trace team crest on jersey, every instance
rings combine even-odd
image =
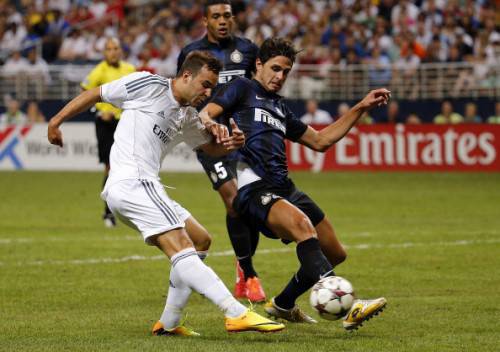
[[[230,58],[232,62],[237,63],[241,63],[243,59],[243,54],[239,51],[236,49],[230,54]]]

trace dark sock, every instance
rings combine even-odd
[[[252,263],[252,246],[250,229],[248,227],[245,222],[238,217],[232,217],[226,214],[226,222],[227,228],[232,245],[233,248],[238,261],[244,273],[245,279],[252,277],[257,276]]]
[[[281,293],[275,297],[275,302],[278,307],[285,309],[290,309],[294,307],[296,299],[308,290],[322,277],[334,275],[333,268],[322,252],[320,247],[319,242],[316,238],[311,238],[298,244],[296,250],[301,266],[296,274],[295,274]]]
[[[254,256],[258,245],[260,236],[259,235],[259,231],[251,227],[250,230],[251,248],[251,256]]]

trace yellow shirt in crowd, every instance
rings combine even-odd
[[[88,90],[113,81],[129,74],[135,72],[135,67],[127,62],[121,61],[117,67],[110,65],[104,60],[93,69],[81,84],[82,89]],[[115,118],[119,119],[122,110],[108,103],[97,103],[95,106],[99,112],[112,112]]]

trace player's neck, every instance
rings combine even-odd
[[[177,79],[175,78],[173,78],[171,84],[172,94],[177,103],[181,106],[185,106],[189,104],[188,103],[185,99],[182,98],[182,94],[180,91],[181,87],[179,87],[179,83]]]
[[[120,66],[120,61],[114,62],[116,63],[111,63],[107,61],[107,64],[110,66],[117,68]]]
[[[211,43],[219,46],[223,46],[223,45],[231,40],[231,36],[229,36],[226,38],[222,39],[218,39],[214,36],[207,32],[207,40]]]

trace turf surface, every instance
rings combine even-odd
[[[159,251],[143,244],[138,234],[122,225],[110,230],[104,228],[100,218],[102,207],[98,195],[102,176],[97,173],[60,173],[2,172],[0,179],[0,351],[134,351],[157,350],[194,351],[497,351],[500,340],[500,174],[378,173],[293,173],[296,184],[316,201],[330,217],[341,239],[348,247],[348,260],[335,271],[353,282],[359,297],[385,296],[388,300],[387,310],[355,333],[346,333],[339,322],[322,321],[314,326],[288,324],[284,333],[266,335],[254,333],[228,335],[223,329],[222,316],[214,306],[198,295],[192,295],[187,310],[187,324],[203,335],[194,339],[151,337],[150,328],[161,313],[168,284],[168,262],[162,259]],[[213,235],[212,255],[206,261],[232,289],[234,279],[234,262],[229,241],[225,232],[224,210],[217,194],[211,190],[204,174],[164,174],[163,183],[176,187],[168,193],[187,208]],[[276,294],[298,267],[293,245],[285,248],[280,242],[262,238],[255,261],[268,295]],[[306,311],[313,313],[304,296],[299,302]]]

